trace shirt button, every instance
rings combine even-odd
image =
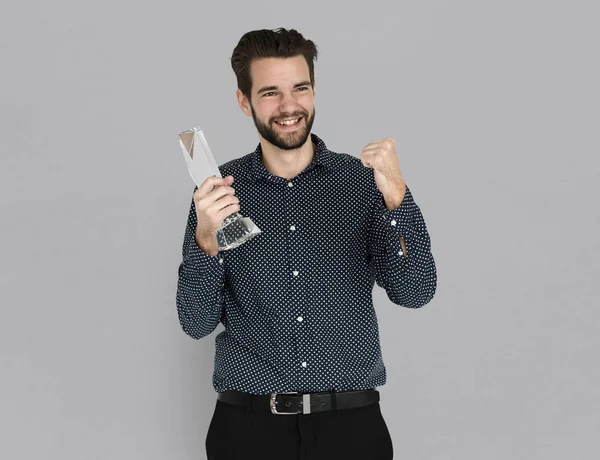
[[[292,182],[288,182],[288,187],[293,187],[293,183]]]
[[[395,226],[396,225],[396,221],[394,220],[392,220],[391,223],[392,226]]]
[[[402,256],[403,254],[403,252],[401,251],[399,251],[398,255]]]
[[[305,362],[303,362],[302,365],[302,367],[306,368],[307,367],[307,363]]]
[[[294,225],[293,224],[290,228],[290,230],[294,231],[296,229]]]
[[[223,262],[223,258],[220,258],[219,261],[220,264],[224,263]]]
[[[297,319],[297,321],[302,322],[303,321],[303,317],[299,316]]]
[[[295,270],[294,272],[293,270],[293,275],[296,276],[298,276],[299,272]]]

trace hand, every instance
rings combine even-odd
[[[228,176],[224,178],[212,176],[206,178],[194,193],[194,200],[197,217],[196,240],[198,244],[203,250],[211,255],[218,253],[218,245],[215,232],[219,229],[226,217],[240,210],[239,199],[234,196],[235,192],[231,185],[234,181],[233,176]]]
[[[387,209],[396,209],[403,201],[406,191],[406,186],[401,173],[396,151],[396,144],[393,138],[385,138],[380,140],[371,142],[365,146],[361,152],[360,157],[361,161],[365,167],[374,169],[374,177],[377,187],[384,197]]]

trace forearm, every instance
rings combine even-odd
[[[416,222],[402,230],[402,236],[396,236],[397,241],[390,240],[386,248],[387,257],[383,259],[385,266],[379,268],[386,273],[386,291],[391,301],[399,305],[410,308],[418,308],[427,304],[434,296],[437,284],[437,273],[434,259],[431,250],[430,237],[423,222]]]
[[[410,308],[418,308],[428,303],[434,297],[437,281],[437,277],[435,264],[431,251],[430,237],[422,215],[407,187],[400,205],[396,208],[390,209],[386,200],[385,207],[379,202],[380,209],[376,209],[375,213],[371,239],[371,247],[376,281],[379,286],[385,289],[390,300],[395,303]]]
[[[210,255],[201,248],[208,248],[201,236],[196,233],[196,224],[195,209],[192,202],[185,233],[182,254],[182,262],[179,264],[176,303],[180,324],[184,332],[194,338],[199,339],[211,333],[220,322],[223,300],[222,292],[224,279],[223,267],[218,252],[218,248],[211,247],[208,252],[216,252],[215,256]],[[206,244],[210,246],[210,242]]]
[[[198,231],[196,231],[195,236],[195,241],[197,246],[207,255],[212,257],[217,256],[219,252],[218,245],[218,240],[214,234],[206,235],[207,234],[202,234]]]

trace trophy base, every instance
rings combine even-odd
[[[263,232],[254,224],[250,218],[243,217],[238,213],[234,213],[226,218],[216,234],[218,243],[219,250],[227,250],[235,248],[257,235]]]

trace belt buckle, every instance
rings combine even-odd
[[[276,399],[278,394],[300,394],[297,392],[273,392],[270,396],[270,408],[272,413],[276,415],[295,415],[299,412],[278,412],[276,405]],[[305,414],[310,414],[310,394],[302,394],[303,399],[302,406],[303,406],[302,413]]]

